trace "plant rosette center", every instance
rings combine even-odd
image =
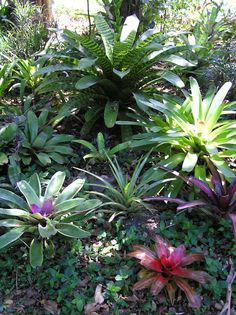
[[[51,198],[49,198],[40,205],[34,204],[32,204],[30,205],[32,213],[35,214],[37,213],[42,215],[43,217],[47,217],[51,215],[53,212],[54,208],[53,203],[53,199]]]

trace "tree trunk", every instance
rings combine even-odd
[[[52,9],[53,0],[30,0],[30,2],[34,3],[39,6],[42,7],[42,10],[45,22],[53,22],[53,18]]]
[[[126,17],[133,14],[137,14],[136,15],[140,20],[141,18],[141,0],[123,0],[121,7],[121,15],[123,18],[124,21]]]

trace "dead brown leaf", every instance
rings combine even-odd
[[[94,298],[96,303],[99,304],[103,304],[104,302],[104,298],[102,292],[102,285],[100,284],[98,284],[95,291],[95,295]]]
[[[58,306],[58,304],[56,302],[48,300],[42,300],[41,303],[43,305],[44,309],[48,311],[50,314],[55,315],[57,314]]]

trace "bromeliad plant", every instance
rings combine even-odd
[[[174,99],[169,97],[164,97],[162,102],[153,99],[149,99],[143,94],[136,94],[135,96],[137,103],[142,109],[147,108],[157,110],[164,115],[163,123],[153,112],[149,115],[152,123],[147,124],[147,132],[134,136],[131,146],[136,147],[147,146],[158,147],[158,150],[163,152],[170,156],[174,154],[183,152],[185,157],[182,162],[182,170],[186,172],[192,172],[194,169],[196,177],[202,177],[206,174],[207,160],[210,158],[216,166],[226,177],[231,178],[235,176],[223,158],[236,156],[236,144],[235,140],[236,132],[236,124],[235,120],[222,118],[224,114],[231,113],[235,113],[235,111],[226,111],[235,103],[223,103],[224,99],[231,86],[230,82],[224,84],[216,94],[214,90],[210,89],[204,98],[202,97],[198,83],[193,77],[190,79],[191,95],[187,97],[186,101],[181,104]]]
[[[224,179],[211,162],[207,162],[211,171],[211,182],[208,184],[204,181],[196,178],[192,176],[187,177],[182,175],[178,172],[174,171],[164,167],[160,167],[180,178],[185,182],[191,187],[197,187],[200,191],[202,198],[196,200],[190,201],[186,201],[182,199],[178,198],[174,198],[163,196],[159,196],[155,197],[145,198],[144,201],[156,201],[160,200],[173,202],[179,204],[176,211],[185,210],[183,209],[198,207],[199,209],[203,209],[204,212],[212,216],[216,219],[224,218],[228,218],[232,221],[234,237],[236,238],[236,176],[229,185]]]
[[[147,203],[143,201],[143,197],[159,187],[166,181],[170,179],[165,180],[163,172],[147,171],[143,171],[144,168],[148,160],[149,154],[144,157],[142,157],[138,160],[132,175],[130,176],[124,173],[116,159],[112,162],[108,156],[110,166],[115,182],[114,184],[103,178],[85,170],[78,169],[90,175],[96,179],[98,183],[92,183],[89,185],[99,189],[97,190],[89,191],[90,194],[100,197],[104,201],[103,205],[103,209],[108,210],[108,212],[113,212],[112,219],[115,215],[122,214],[135,214],[141,209],[145,209],[152,210],[152,207]]]
[[[124,23],[121,33],[117,34],[111,29],[102,15],[97,15],[94,20],[98,34],[98,36],[90,36],[80,35],[65,29],[62,36],[72,49],[77,49],[79,53],[78,57],[74,57],[65,52],[61,58],[67,62],[52,66],[46,67],[38,71],[36,74],[40,75],[44,73],[52,73],[56,71],[70,71],[72,74],[77,73],[77,79],[74,83],[77,90],[86,97],[90,106],[85,115],[85,126],[92,126],[95,121],[103,114],[106,127],[111,128],[115,125],[118,115],[127,112],[129,107],[136,107],[132,93],[138,90],[153,87],[154,84],[164,81],[168,81],[179,87],[184,87],[184,82],[173,71],[175,66],[190,67],[194,65],[178,55],[183,51],[189,50],[193,46],[175,46],[172,44],[165,44],[169,36],[158,33],[153,30],[149,30],[136,39],[139,23],[138,18],[134,15],[127,17]]]
[[[153,251],[143,245],[134,245],[134,251],[128,254],[129,257],[133,257],[138,259],[141,266],[145,267],[144,272],[140,272],[141,279],[133,287],[134,290],[140,290],[146,288],[150,288],[152,295],[158,295],[164,288],[167,290],[171,303],[173,304],[175,300],[175,296],[177,288],[181,289],[185,294],[191,307],[198,308],[201,306],[201,299],[185,279],[193,280],[203,284],[209,281],[209,276],[206,272],[189,269],[186,266],[196,261],[200,261],[204,259],[204,255],[200,253],[185,254],[185,246],[181,245],[176,248],[172,247],[169,242],[163,239],[159,236],[155,236],[155,247]]]
[[[57,234],[71,238],[81,238],[88,237],[90,233],[81,229],[80,226],[83,221],[87,219],[89,213],[98,207],[102,203],[96,199],[87,200],[76,196],[84,184],[84,179],[77,179],[68,186],[61,192],[60,191],[63,185],[65,178],[65,173],[61,172],[57,172],[51,178],[43,194],[42,193],[42,186],[39,178],[37,174],[33,175],[28,182],[24,180],[18,183],[18,188],[24,196],[26,201],[22,198],[14,193],[6,189],[0,188],[0,204],[10,206],[10,208],[0,208],[0,226],[9,229],[6,233],[0,236],[0,249],[4,248],[10,245],[14,245],[17,240],[21,239],[25,242],[30,242],[30,262],[33,267],[41,266],[43,262],[44,250],[53,256],[54,252],[54,245],[51,239]]]
[[[14,123],[8,123],[10,124],[5,124],[5,125],[0,127],[0,165],[2,165],[8,163],[8,157],[6,153],[6,146],[15,138],[17,129],[19,127]]]
[[[117,145],[112,148],[106,148],[105,142],[105,138],[101,132],[99,132],[97,136],[97,147],[90,142],[89,142],[85,140],[76,140],[73,142],[79,143],[86,147],[86,148],[90,150],[90,153],[85,155],[83,158],[86,159],[84,160],[89,159],[93,161],[107,161],[109,157],[110,158],[114,157],[115,154],[123,150],[128,148],[129,144],[129,142],[125,142]]]
[[[20,130],[20,138],[19,149],[17,152],[24,165],[29,165],[33,160],[37,163],[44,166],[52,163],[52,161],[59,164],[63,164],[68,161],[68,157],[73,155],[73,150],[68,144],[75,138],[71,135],[63,134],[55,134],[52,126],[53,122],[52,120],[49,120],[49,111],[46,109],[44,109],[37,118],[36,114],[32,111],[28,111],[27,115],[24,130]]]

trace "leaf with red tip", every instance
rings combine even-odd
[[[167,241],[160,237],[161,236],[156,235],[155,238],[155,250],[158,257],[158,258],[162,258],[160,257],[164,256],[168,257],[169,255],[169,249],[167,249],[171,246],[170,245]]]
[[[196,261],[202,261],[204,259],[204,255],[200,253],[192,253],[190,254],[189,254],[183,257],[182,261],[181,262],[181,266],[185,266],[191,264]]]
[[[140,280],[134,284],[133,289],[134,290],[140,290],[145,288],[149,288],[152,284],[154,280],[155,282],[156,276],[157,275],[153,275],[153,272],[150,276],[146,277],[145,278]]]
[[[186,278],[197,281],[198,282],[203,284],[207,282],[210,278],[208,274],[206,272],[200,271],[196,271],[189,269],[178,267],[172,269],[171,274],[176,276]]]
[[[210,198],[210,200],[217,204],[217,199],[215,194],[210,188],[207,184],[200,180],[191,176],[188,179],[188,183],[191,183],[196,186],[199,187],[202,192]]]
[[[233,228],[234,237],[236,240],[236,214],[229,214],[229,216],[232,222]]]
[[[180,265],[183,258],[184,257],[185,247],[184,245],[181,245],[174,249],[174,250],[169,257],[169,261],[171,261],[172,265],[172,266],[176,266]]]
[[[203,205],[207,205],[207,202],[203,200],[202,200],[198,199],[200,200],[196,200],[189,202],[187,202],[177,207],[177,211],[179,211],[185,209],[194,207]]]
[[[135,245],[134,247],[135,251],[128,254],[129,257],[133,257],[139,259],[140,261],[139,263],[143,266],[149,269],[159,272],[161,271],[161,265],[154,253],[150,250],[144,246]]]
[[[188,300],[191,307],[196,308],[200,308],[201,304],[201,300],[199,295],[197,295],[195,291],[193,289],[185,280],[181,279],[176,279],[175,283],[185,294]]]
[[[151,289],[150,290],[153,295],[157,295],[166,285],[168,283],[168,279],[163,277],[162,275],[157,275],[151,286]]]

